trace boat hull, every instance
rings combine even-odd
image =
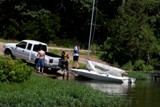
[[[86,77],[92,79],[104,81],[113,82],[122,83],[126,82],[127,83],[131,83],[135,82],[135,79],[134,78],[124,77],[115,76],[110,74],[100,73],[95,72],[93,71],[82,69],[71,69],[71,71],[79,75],[80,76]]]

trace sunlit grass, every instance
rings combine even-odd
[[[0,38],[1,43],[2,42],[9,43],[16,43],[20,41],[17,40],[9,40],[11,39],[8,40]]]

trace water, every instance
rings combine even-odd
[[[148,81],[137,81],[133,84],[129,84],[123,83],[121,84],[111,83],[96,81],[89,80],[91,81],[83,81],[84,85],[85,84],[89,85],[95,89],[97,89],[109,94],[113,94],[124,95],[133,99],[131,104],[130,107],[160,107],[160,99],[159,101],[160,95],[160,82]],[[82,81],[80,81],[81,82],[82,84]]]
[[[133,98],[133,104],[132,102],[131,107],[159,107],[160,105],[160,99],[159,101],[160,95],[160,81],[154,82],[156,81],[136,81],[135,86],[133,89],[129,90],[128,96]]]
[[[134,82],[133,84],[123,83],[114,83],[101,81],[91,80],[76,80],[79,82],[90,86],[94,88],[95,89],[102,91],[111,95],[115,94],[124,95],[128,95],[129,90],[135,87],[135,86]]]
[[[82,84],[85,84],[90,86],[97,90],[98,90],[102,91],[111,95],[116,94],[131,98],[132,100],[132,102],[130,106],[128,107],[160,107],[160,81],[153,81],[149,80],[147,81],[143,81],[137,80],[134,84],[120,83],[112,83],[99,81],[86,79],[83,78],[77,79],[72,78],[71,80],[73,80]]]
[[[131,107],[160,107],[160,81],[152,81],[150,80],[146,81],[142,81],[138,80],[134,83],[130,84],[126,83],[113,83],[98,81],[94,80],[82,79],[75,79],[75,81],[79,81],[77,82],[84,84],[89,85],[95,89],[102,91],[111,95],[116,94],[132,98],[132,102],[130,106]]]

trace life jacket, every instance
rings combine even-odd
[[[61,57],[62,61],[62,62],[66,62],[69,57],[68,53],[63,53]]]

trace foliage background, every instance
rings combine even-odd
[[[95,9],[93,23],[94,21],[93,31],[91,40],[91,44],[97,45],[98,49],[105,53],[100,57],[104,60],[109,63],[114,64],[122,66],[130,62],[133,66],[138,60],[143,60],[146,66],[151,66],[155,69],[159,69],[160,65],[159,60],[160,56],[159,36],[160,24],[159,19],[160,21],[160,1],[158,0],[95,0]],[[33,39],[48,43],[53,43],[55,44],[69,47],[70,46],[74,46],[77,42],[81,42],[81,47],[87,50],[89,36],[92,6],[92,0],[32,0],[0,0],[0,34],[2,38],[7,39],[21,40],[24,39]]]

